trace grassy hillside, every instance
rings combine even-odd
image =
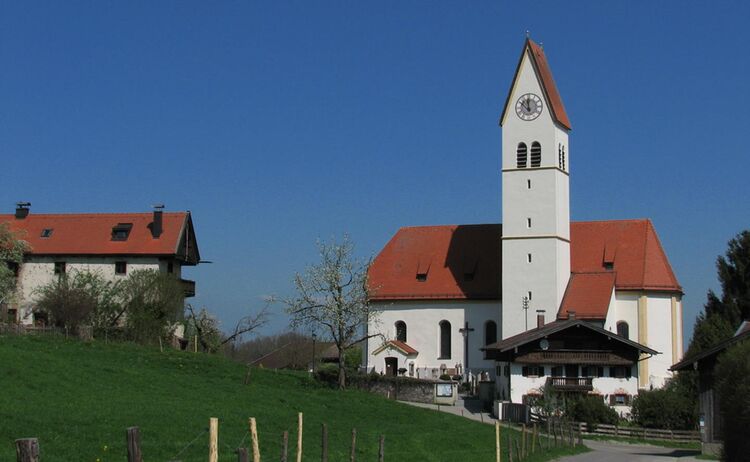
[[[39,437],[44,461],[121,461],[125,459],[125,427],[136,425],[141,428],[143,454],[146,461],[165,461],[175,458],[184,461],[206,461],[208,437],[206,431],[209,417],[220,418],[219,446],[221,461],[236,461],[233,451],[243,441],[247,445],[247,417],[257,418],[263,461],[279,460],[281,432],[290,430],[290,454],[295,446],[297,411],[303,412],[305,419],[304,446],[305,461],[320,460],[320,424],[327,423],[329,430],[330,461],[347,461],[351,427],[358,429],[358,460],[376,460],[378,435],[386,435],[386,461],[417,461],[494,460],[494,429],[490,426],[442,413],[412,407],[354,390],[340,392],[320,386],[303,374],[254,369],[250,385],[243,385],[245,370],[242,366],[219,357],[147,348],[126,344],[85,343],[57,338],[0,336],[0,460],[15,460],[13,440],[23,437]],[[193,444],[180,453],[194,439]]]

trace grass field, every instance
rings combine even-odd
[[[412,407],[354,390],[339,392],[319,385],[304,374],[254,369],[250,385],[243,385],[244,367],[221,357],[121,344],[88,343],[49,337],[0,337],[0,460],[14,460],[14,440],[23,437],[39,437],[43,461],[121,461],[125,459],[125,428],[131,426],[140,426],[144,459],[148,461],[205,461],[207,454],[209,417],[220,418],[219,447],[221,461],[235,461],[234,448],[248,445],[247,418],[257,418],[261,452],[265,461],[279,460],[281,435],[285,429],[290,431],[290,454],[296,446],[296,421],[298,410],[304,413],[304,461],[320,460],[320,423],[328,424],[330,458],[331,462],[348,460],[351,427],[358,430],[358,461],[376,460],[379,434],[385,435],[385,461],[494,461],[494,427],[455,416]],[[546,456],[528,459],[540,461],[581,450],[564,449]],[[509,430],[503,429],[505,447]]]

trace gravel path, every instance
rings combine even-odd
[[[614,442],[591,440],[585,440],[585,445],[591,449],[589,453],[561,458],[558,462],[649,462],[653,461],[658,462],[699,462],[694,456],[699,453],[694,450],[667,448],[647,445],[625,444]]]

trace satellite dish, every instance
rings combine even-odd
[[[549,343],[547,339],[542,339],[539,344],[541,349],[546,351],[547,350],[549,349]]]

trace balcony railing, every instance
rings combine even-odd
[[[521,355],[516,358],[516,362],[527,364],[580,364],[603,365],[629,365],[633,363],[633,360],[621,356],[615,353],[609,351],[587,350],[552,350],[550,351],[534,351]]]
[[[196,296],[195,295],[195,281],[183,279],[180,280],[180,281],[183,287],[184,295],[187,298]]]
[[[548,377],[547,383],[554,389],[558,391],[593,391],[593,379],[589,377]]]

